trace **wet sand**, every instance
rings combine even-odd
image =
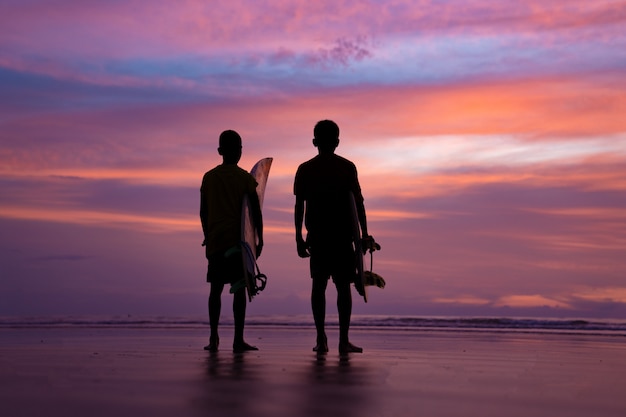
[[[3,417],[34,416],[295,416],[481,416],[584,416],[623,417],[626,413],[626,339],[622,337],[575,335],[379,330],[352,330],[353,342],[364,347],[364,353],[341,356],[337,353],[336,330],[329,329],[330,353],[319,357],[311,351],[314,340],[314,329],[248,327],[247,339],[261,350],[236,355],[229,348],[233,329],[223,328],[221,351],[212,354],[201,349],[207,342],[206,331],[197,329],[62,328],[26,329],[0,329],[0,401]]]

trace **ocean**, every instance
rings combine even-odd
[[[601,335],[607,336],[626,337],[626,320],[614,319],[577,319],[478,317],[428,317],[365,315],[354,315],[350,326],[354,329],[399,330],[418,332],[430,331],[453,332],[504,332]],[[207,317],[145,316],[123,315],[125,316],[43,316],[0,317],[0,328],[173,328],[204,328],[208,326]],[[250,316],[246,321],[246,327],[262,327],[305,328],[314,327],[310,315]],[[328,315],[327,326],[332,328],[338,325],[336,316]],[[220,323],[227,326],[232,325],[232,320],[225,316]]]

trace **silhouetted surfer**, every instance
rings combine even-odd
[[[332,278],[337,290],[337,301],[340,329],[339,351],[343,353],[354,352],[363,352],[361,348],[350,343],[349,337],[352,303],[350,284],[355,279],[355,256],[352,244],[352,229],[350,200],[349,196],[352,191],[356,201],[358,216],[365,246],[370,247],[374,244],[373,238],[368,235],[363,199],[355,165],[350,161],[334,153],[339,143],[339,128],[334,121],[324,120],[317,123],[314,129],[313,145],[318,148],[318,155],[310,160],[300,165],[295,176],[294,193],[296,197],[295,216],[296,239],[298,255],[303,258],[310,256],[310,272],[312,280],[311,305],[317,333],[317,343],[313,350],[322,353],[329,351],[325,331],[326,290],[329,278]],[[307,239],[303,239],[303,221],[307,232]]]
[[[204,242],[208,264],[207,281],[211,283],[211,288],[208,303],[210,326],[210,341],[204,349],[217,352],[219,344],[218,328],[221,311],[221,294],[226,283],[233,284],[243,278],[242,256],[240,247],[241,235],[242,202],[245,194],[249,196],[258,236],[257,256],[260,255],[263,245],[263,235],[262,216],[256,189],[257,183],[252,175],[237,165],[242,155],[242,140],[238,133],[229,129],[220,134],[218,151],[224,162],[206,173],[203,178],[201,189],[200,217],[204,234]],[[257,350],[257,348],[246,343],[243,338],[247,299],[244,285],[234,292],[233,310],[235,329],[233,351]]]

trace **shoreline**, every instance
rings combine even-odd
[[[128,416],[132,415],[169,416],[317,416],[323,415],[370,416],[550,416],[554,415],[620,417],[626,413],[626,399],[622,393],[626,382],[626,345],[621,339],[583,335],[526,334],[482,332],[408,332],[400,330],[355,329],[351,331],[352,342],[365,348],[362,354],[338,355],[337,350],[337,329],[328,328],[330,353],[319,356],[312,352],[315,335],[314,329],[247,327],[247,341],[258,346],[260,351],[235,354],[229,349],[233,329],[224,325],[221,332],[222,349],[214,355],[202,349],[208,338],[208,329],[60,328],[0,329],[0,400],[7,416]]]
[[[626,337],[626,319],[592,319],[570,318],[566,319],[510,317],[436,317],[372,315],[354,315],[351,328],[356,330],[405,331],[427,332],[431,331],[450,332],[477,332],[545,334],[582,335],[597,335]],[[37,328],[80,328],[191,329],[202,330],[208,326],[208,318],[201,316],[128,316],[0,316],[0,329]],[[279,316],[252,316],[247,319],[246,324],[247,328],[261,328],[278,329],[282,328],[305,329],[314,326],[311,315]],[[327,328],[335,328],[339,325],[337,318],[329,314],[327,318]],[[232,326],[232,317],[225,316],[222,320],[221,326]]]

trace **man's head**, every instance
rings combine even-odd
[[[236,131],[232,130],[226,130],[221,133],[219,137],[219,143],[218,152],[223,158],[224,163],[234,164],[238,163],[241,157],[242,151],[242,140],[240,136]]]
[[[314,135],[313,144],[322,152],[334,151],[339,143],[339,128],[337,124],[330,120],[322,120],[317,123],[314,128]]]

